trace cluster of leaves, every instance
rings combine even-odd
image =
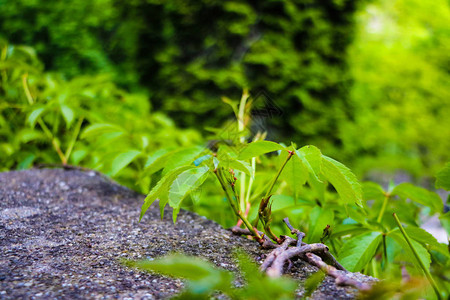
[[[288,132],[297,136],[285,138],[309,139],[313,142],[325,143],[338,137],[333,125],[346,115],[346,84],[348,77],[346,62],[346,49],[351,42],[354,30],[353,16],[360,4],[367,1],[313,1],[309,0],[283,1],[212,1],[200,0],[179,1],[141,0],[133,1],[101,0],[64,3],[52,0],[46,1],[17,0],[8,2],[0,12],[0,25],[3,37],[15,44],[25,44],[36,48],[48,68],[72,76],[83,74],[113,73],[114,81],[134,88],[139,82],[150,94],[155,107],[164,109],[178,124],[199,129],[206,125],[215,126],[227,117],[226,112],[218,108],[221,96],[237,97],[243,88],[250,88],[255,94],[263,89],[277,97],[276,101],[284,113],[284,118],[273,119],[280,133]]]
[[[148,195],[141,209],[141,218],[153,202],[158,198],[162,215],[167,204],[173,208],[173,222],[184,202],[212,218],[217,217],[216,210],[228,211],[227,226],[233,225],[233,214],[251,230],[258,225],[259,219],[266,235],[276,241],[279,234],[289,234],[280,222],[286,216],[295,221],[293,225],[306,233],[306,243],[325,242],[344,267],[350,270],[384,278],[388,277],[401,278],[404,267],[411,276],[421,276],[426,274],[434,289],[450,295],[450,284],[447,280],[450,263],[449,247],[440,243],[430,234],[420,227],[423,216],[438,214],[448,233],[449,212],[445,214],[442,199],[435,193],[408,183],[403,183],[385,190],[378,184],[371,182],[360,184],[353,173],[342,164],[322,154],[318,148],[310,145],[298,149],[294,144],[287,146],[268,141],[255,141],[248,144],[240,138],[241,132],[236,132],[234,141],[219,144],[216,150],[196,148],[186,152],[178,150],[166,153],[148,167],[153,173],[163,169],[161,178]],[[448,166],[438,174],[437,188],[448,188],[449,176]],[[217,182],[225,192],[226,198],[211,204],[211,200],[217,192]],[[208,181],[208,175],[213,175],[217,180]],[[404,229],[398,218],[406,225]],[[392,213],[398,215],[397,219],[393,218]],[[244,213],[247,206],[251,209]],[[386,293],[393,292],[387,288]]]
[[[114,0],[81,1],[69,4],[58,1],[16,0],[5,3],[0,11],[1,35],[15,44],[26,44],[35,48],[47,67],[71,77],[83,74],[111,73],[114,82],[131,89],[144,89],[151,96],[154,106],[165,111],[179,125],[199,129],[205,126],[215,126],[229,115],[220,108],[220,96],[236,97],[243,88],[249,88],[256,97],[261,90],[266,90],[284,116],[272,118],[269,136],[280,141],[297,140],[315,144],[349,166],[358,174],[363,174],[382,165],[384,170],[406,169],[415,175],[432,175],[443,162],[449,160],[449,141],[441,136],[449,136],[448,103],[449,69],[448,29],[449,7],[445,0],[429,1],[412,0],[392,1],[315,1],[308,0],[286,1],[182,1],[139,0],[126,2]],[[259,94],[262,107],[267,104],[267,94]]]
[[[45,73],[33,50],[29,47],[9,45],[5,42],[1,42],[0,79],[0,96],[3,100],[0,104],[0,158],[1,170],[30,168],[33,164],[54,163],[80,165],[96,169],[115,177],[136,190],[147,191],[151,180],[148,176],[136,186],[140,172],[152,158],[156,149],[187,146],[200,140],[199,134],[192,129],[181,130],[176,127],[171,119],[161,113],[152,111],[146,95],[130,94],[117,87],[107,76],[79,76],[67,81],[59,74]]]

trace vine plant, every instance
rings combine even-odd
[[[260,268],[273,278],[281,276],[287,263],[291,264],[291,258],[300,258],[316,266],[331,276],[335,277],[338,284],[355,286],[361,289],[369,289],[368,285],[354,281],[345,275],[345,269],[333,256],[326,245],[319,243],[306,244],[303,240],[305,234],[291,225],[287,217],[283,221],[296,238],[275,234],[271,227],[272,217],[272,196],[281,174],[288,168],[291,174],[300,185],[308,184],[315,187],[323,193],[329,182],[347,204],[355,203],[362,208],[362,189],[355,176],[347,167],[331,158],[323,155],[319,149],[311,145],[297,149],[294,144],[287,146],[274,142],[263,140],[265,134],[257,134],[252,142],[247,144],[242,137],[248,121],[245,106],[249,107],[252,103],[246,103],[248,96],[245,92],[239,108],[235,107],[238,123],[238,138],[232,142],[239,143],[239,147],[232,147],[228,141],[221,141],[212,149],[187,149],[190,155],[186,156],[186,152],[177,151],[163,155],[148,165],[148,169],[163,169],[162,177],[146,198],[141,210],[140,220],[153,202],[158,198],[162,216],[167,203],[173,208],[173,221],[175,222],[183,201],[187,195],[196,190],[203,184],[209,175],[213,175],[222,189],[232,211],[240,221],[231,229],[234,234],[250,236],[266,249],[274,249]],[[284,158],[274,175],[268,182],[259,203],[257,215],[252,221],[248,216],[252,187],[255,176],[255,159],[270,152],[277,152]],[[255,192],[261,195],[261,190]]]
[[[237,122],[227,125],[225,131],[215,131],[217,138],[206,147],[191,147],[156,153],[149,157],[141,175],[161,178],[147,196],[141,210],[140,221],[151,204],[158,199],[162,217],[166,204],[173,208],[173,222],[189,194],[197,212],[200,205],[216,212],[215,204],[207,206],[210,196],[199,198],[197,193],[201,187],[205,187],[204,191],[216,193],[217,189],[206,189],[212,178],[220,187],[230,208],[237,221],[231,230],[234,234],[248,236],[259,243],[261,247],[272,251],[259,268],[272,278],[277,278],[290,268],[292,259],[301,259],[317,267],[325,273],[335,278],[338,285],[352,285],[363,291],[370,298],[382,290],[387,297],[403,290],[430,296],[429,289],[418,291],[417,284],[409,283],[391,286],[386,282],[379,283],[376,288],[353,280],[346,271],[356,272],[360,271],[378,277],[400,278],[399,270],[407,270],[408,274],[426,279],[429,283],[424,285],[432,288],[437,299],[444,299],[448,294],[449,286],[446,279],[450,264],[450,256],[447,245],[439,243],[433,236],[420,227],[419,214],[438,215],[444,227],[449,228],[450,214],[445,212],[442,201],[437,194],[409,183],[391,184],[388,190],[373,182],[359,183],[354,174],[343,164],[323,154],[317,147],[310,145],[298,148],[294,143],[286,145],[265,140],[265,134],[260,132],[249,138],[250,107],[252,103],[245,91],[239,105],[225,98],[234,110]],[[166,274],[190,278],[190,274],[179,275],[177,265],[180,261],[195,269],[189,258],[169,257],[158,261],[137,263],[142,268]],[[437,176],[436,188],[450,189],[450,162]],[[285,228],[280,227],[280,212],[283,216],[284,224],[295,238],[280,234]],[[222,286],[208,289],[225,291]],[[307,216],[299,215],[295,210],[306,212]],[[293,195],[287,197],[286,190]],[[337,260],[332,254],[339,255]],[[305,228],[304,232],[296,228]]]

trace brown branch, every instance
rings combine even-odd
[[[285,237],[285,238],[281,245],[280,245],[268,255],[266,259],[259,269],[262,271],[266,271],[268,267],[270,267],[277,257],[283,253],[289,246],[292,242],[295,242],[295,240],[289,237]]]
[[[274,243],[273,243],[271,239],[267,236],[263,234],[263,232],[258,231],[258,232],[262,238],[258,240],[257,238],[257,240],[260,244],[263,249],[273,249],[278,247],[280,246]],[[253,232],[252,232],[246,228],[245,229],[237,226],[235,226],[231,228],[232,233],[236,234],[237,235],[247,235],[254,236]]]
[[[259,269],[271,277],[280,277],[283,273],[284,266],[288,263],[287,271],[292,267],[292,263],[291,259],[296,257],[308,262],[312,265],[317,267],[330,276],[335,278],[336,285],[341,286],[353,286],[361,290],[369,290],[371,286],[353,279],[347,276],[348,271],[340,264],[330,252],[328,247],[321,243],[307,244],[302,241],[305,236],[305,234],[291,225],[287,217],[283,221],[293,234],[297,235],[297,240],[287,236],[280,236],[282,241],[278,246],[268,237],[259,232],[264,239],[259,240],[262,247],[266,249],[275,248],[267,257]],[[253,235],[250,230],[235,226],[231,229],[233,233],[243,235]]]
[[[334,267],[327,264],[318,256],[312,253],[306,253],[305,255],[309,263],[317,267],[327,274],[327,275],[331,276],[335,278],[336,285],[341,286],[353,286],[361,290],[370,290],[370,285],[358,281],[350,278],[343,271],[339,271]]]
[[[297,236],[297,247],[303,246],[302,245],[302,240],[305,236],[305,233],[304,233],[297,229],[293,227],[290,223],[288,218],[286,217],[283,221],[290,230],[291,232],[291,234],[296,234]]]

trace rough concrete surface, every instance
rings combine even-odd
[[[263,252],[256,242],[232,234],[214,222],[187,211],[181,211],[176,226],[172,223],[170,211],[161,221],[156,204],[148,211],[142,222],[138,224],[140,208],[144,197],[93,172],[83,172],[75,170],[45,169],[0,173],[0,299],[163,299],[175,294],[184,286],[182,281],[131,269],[120,263],[120,259],[152,259],[174,251],[205,258],[220,267],[234,271],[238,270],[232,257],[232,250],[242,248],[260,264]],[[336,287],[333,278],[327,278],[313,295],[314,299],[341,299],[354,298],[357,292],[353,287]],[[290,272],[292,277],[299,280],[298,297],[302,294],[301,282],[318,269],[298,260]],[[373,279],[355,272],[354,277],[362,281],[372,281]]]

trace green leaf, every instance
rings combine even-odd
[[[450,162],[447,162],[444,168],[443,168],[437,173],[436,177],[437,179],[435,185],[436,189],[440,188],[450,191]]]
[[[97,137],[100,135],[108,133],[122,133],[123,135],[124,131],[123,128],[120,127],[116,125],[104,123],[97,123],[89,126],[85,129],[81,135],[81,138],[86,138]]]
[[[144,166],[146,168],[150,166],[152,164],[159,158],[169,152],[168,151],[167,149],[160,149],[147,156],[147,158],[146,162]]]
[[[180,295],[181,298],[186,299],[203,299],[199,296],[205,296],[210,294],[217,290],[222,291],[226,293],[229,292],[233,279],[233,275],[228,271],[221,270],[214,267],[212,264],[197,257],[192,257],[175,254],[151,261],[148,260],[131,263],[128,264],[145,270],[154,272],[173,277],[187,279],[188,281],[186,293]],[[185,298],[182,297],[184,294]]]
[[[355,203],[362,208],[362,189],[355,175],[344,165],[327,156],[322,156],[323,160],[322,165],[323,175],[334,187],[338,193],[341,198],[347,203]]]
[[[414,254],[403,236],[398,228],[390,232],[388,236],[393,238],[397,244],[401,246],[404,251],[406,255],[407,260],[413,264],[416,268],[416,272],[419,274],[424,274],[421,267]],[[416,251],[419,257],[425,265],[426,268],[430,269],[431,260],[429,252],[418,242],[412,238],[411,243]],[[411,238],[413,237],[407,235]]]
[[[182,200],[191,192],[199,187],[206,179],[208,175],[209,168],[205,166],[201,167],[187,170],[180,174],[173,182],[170,188],[169,193],[169,204],[172,208],[177,209],[181,207]],[[174,212],[174,224],[176,220],[175,209]]]
[[[370,231],[370,229],[363,227],[359,224],[341,224],[339,225],[338,225],[332,230],[331,239],[333,239],[348,235],[353,235],[353,236],[357,235]]]
[[[245,160],[250,158],[259,156],[263,154],[280,150],[285,150],[287,149],[283,146],[277,143],[269,141],[257,141],[249,144],[244,148],[240,151],[239,156],[238,158],[241,160]]]
[[[241,289],[242,294],[239,295],[239,299],[294,299],[295,291],[298,285],[295,281],[286,277],[282,278],[272,278],[259,271],[257,265],[250,259],[248,255],[242,251],[236,251],[235,255],[247,285],[242,291]]]
[[[60,106],[63,117],[66,123],[68,129],[70,127],[74,119],[74,113],[72,109],[66,105],[65,106],[64,104]]]
[[[134,160],[137,156],[141,154],[141,151],[135,150],[132,150],[125,152],[117,155],[112,162],[111,169],[111,176],[114,176]]]
[[[370,182],[368,181],[362,183],[363,199],[366,201],[370,200],[383,201],[385,196],[384,193],[383,188],[378,184],[374,182]]]
[[[193,146],[195,147],[181,148],[171,152],[169,156],[167,157],[165,162],[163,171],[163,175],[172,170],[180,166],[184,165],[193,164],[195,159],[201,152],[205,150],[203,147],[197,146]]]
[[[191,280],[201,280],[205,278],[209,278],[217,275],[221,271],[214,268],[212,264],[196,257],[190,257],[176,254],[174,255],[166,256],[162,258],[150,261],[150,260],[139,261],[134,264],[137,267],[144,270],[156,272],[164,275]]]
[[[406,226],[408,227],[404,227],[404,229],[409,237],[423,244],[428,244],[431,246],[441,247],[439,246],[442,245],[438,242],[434,236],[425,230],[419,227],[411,226]]]
[[[409,199],[413,201],[428,207],[432,208],[434,212],[442,213],[443,209],[443,202],[440,197],[436,193],[432,192],[420,187],[415,186],[410,183],[401,183],[400,185],[396,186],[393,190],[391,194],[396,195],[403,199]]]
[[[326,207],[322,208],[322,207],[317,206],[312,209],[309,215],[309,229],[308,233],[306,237],[308,243],[319,242],[320,238],[322,235],[323,231],[326,227],[328,225],[332,226],[334,221],[334,213],[332,209],[327,209]]]
[[[374,256],[382,238],[381,232],[371,232],[360,235],[354,237],[347,241],[346,241],[339,254],[339,259],[340,263],[351,272],[357,272],[361,271]]]
[[[297,155],[293,155],[286,165],[281,175],[281,179],[285,180],[292,190],[295,198],[297,198],[302,187],[306,182],[309,176],[308,170],[301,161]],[[284,157],[283,162],[288,154],[282,156]]]
[[[221,158],[220,163],[220,165],[226,169],[233,169],[238,170],[246,174],[251,177],[253,177],[253,169],[249,163],[245,161],[233,159],[229,155],[225,155]]]
[[[32,127],[34,127],[37,121],[37,120],[42,114],[45,110],[45,108],[44,107],[40,107],[35,109],[29,114],[29,115],[27,119],[27,123]]]
[[[296,155],[300,160],[302,164],[306,167],[309,172],[309,182],[320,192],[322,186],[323,186],[322,182],[318,177],[321,172],[322,158],[321,152],[317,147],[310,145],[301,148],[295,151]],[[324,197],[319,197],[322,198]]]
[[[304,297],[307,298],[311,296],[313,292],[317,289],[324,279],[326,274],[322,271],[319,269],[320,270],[316,272],[307,278],[304,285],[305,291]]]
[[[152,189],[146,197],[144,203],[141,208],[141,212],[140,216],[139,221],[140,222],[145,213],[154,201],[159,197],[165,192],[167,192],[170,186],[177,176],[183,172],[196,167],[192,165],[188,166],[183,166],[175,169],[169,172],[164,176],[160,180]],[[166,201],[162,207],[162,210],[167,202],[167,199],[164,200]],[[161,207],[161,203],[162,199],[160,199],[160,209]]]

